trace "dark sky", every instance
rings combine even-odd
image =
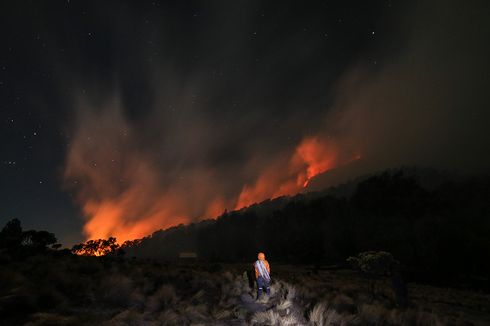
[[[295,193],[313,175],[359,159],[367,171],[413,163],[474,173],[485,172],[490,165],[489,100],[489,5],[484,1],[469,1],[457,5],[447,1],[160,1],[11,1],[0,3],[0,199],[0,225],[16,216],[26,227],[54,231],[62,243],[70,245],[87,237],[115,235],[122,239],[140,237],[162,227],[193,221],[278,195]]]

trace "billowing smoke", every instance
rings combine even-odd
[[[383,58],[383,65],[375,64],[374,59],[361,60],[346,71],[335,88],[336,100],[328,114],[327,130],[338,131],[339,141],[343,145],[356,144],[363,157],[362,169],[357,172],[365,172],[405,165],[420,165],[472,173],[488,172],[490,162],[490,134],[488,130],[490,100],[488,96],[488,87],[490,80],[489,47],[490,27],[487,18],[489,6],[478,2],[455,7],[441,0],[416,4],[402,21],[402,27],[405,31],[406,39],[397,51]]]
[[[81,104],[80,113],[74,139],[68,153],[65,175],[67,185],[76,189],[78,193],[78,200],[87,219],[84,229],[87,238],[103,238],[116,235],[121,240],[136,238],[152,232],[156,227],[166,227],[180,223],[188,222],[183,210],[186,204],[183,198],[172,189],[162,189],[160,175],[150,155],[141,150],[134,137],[134,130],[121,114],[119,102],[113,101],[103,108],[100,114],[96,114],[87,104]]]
[[[204,162],[181,162],[182,166],[178,166],[174,160],[165,162],[166,152],[157,152],[164,140],[153,140],[151,147],[146,146],[135,128],[124,115],[121,101],[117,97],[95,108],[86,102],[79,103],[79,114],[73,140],[68,153],[65,175],[66,184],[77,191],[77,199],[87,220],[83,230],[87,238],[104,238],[115,235],[120,241],[142,237],[158,229],[218,216],[226,209],[238,209],[268,199],[300,192],[312,177],[343,163],[340,159],[339,150],[333,141],[306,136],[291,152],[282,153],[261,162],[262,167],[256,171],[256,178],[241,177],[240,171],[224,170],[211,166],[204,166]],[[255,158],[242,163],[245,171],[250,164],[255,170],[257,162]],[[155,114],[150,119],[157,119]],[[178,141],[175,146],[182,146]]]
[[[228,33],[227,24],[235,24],[227,10],[224,26],[216,24],[208,30],[201,31],[201,40],[222,40],[225,45],[207,44],[201,47],[212,50],[212,56],[156,59],[140,67],[136,79],[144,81],[143,86],[121,81],[121,87],[105,88],[96,92],[98,100],[93,100],[87,95],[76,102],[77,112],[64,172],[66,185],[76,191],[77,199],[87,219],[84,230],[87,239],[114,236],[120,241],[145,236],[157,229],[217,216],[226,209],[238,209],[269,198],[298,193],[307,187],[315,176],[356,161],[358,173],[409,164],[427,165],[473,171],[490,167],[490,141],[487,130],[489,101],[487,96],[489,51],[487,43],[489,33],[485,14],[472,7],[451,8],[444,2],[415,6],[393,29],[403,35],[396,45],[362,52],[350,62],[346,62],[331,87],[310,63],[318,59],[314,51],[298,54],[291,49],[298,39],[276,41],[270,48],[263,43],[237,44],[237,37]],[[314,38],[303,40],[313,48]],[[243,26],[242,33],[255,34]],[[246,14],[241,11],[232,11],[239,17]],[[337,62],[327,63],[324,67],[335,66]],[[312,85],[323,90],[321,95]],[[198,53],[204,52],[196,45]]]

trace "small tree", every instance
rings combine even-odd
[[[391,275],[393,271],[400,263],[396,260],[395,260],[392,254],[388,252],[382,251],[367,251],[359,253],[356,257],[349,257],[347,261],[353,269],[360,271],[369,281],[371,294],[372,294],[374,299],[376,293],[375,289],[376,285],[376,279],[381,276]]]
[[[395,260],[391,253],[383,251],[368,251],[359,253],[357,257],[350,257],[346,260],[351,266],[352,268],[360,271],[365,274],[375,275],[379,276],[386,275],[390,274],[393,268],[400,263],[396,260]]]
[[[22,244],[23,246],[38,250],[45,250],[48,246],[53,245],[57,242],[56,236],[54,234],[47,231],[40,231],[30,230],[23,232],[22,238]]]
[[[19,248],[22,243],[22,238],[23,234],[20,220],[14,218],[6,223],[6,224],[0,232],[0,247],[10,249]]]

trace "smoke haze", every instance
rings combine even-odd
[[[372,13],[369,20],[357,22],[368,37],[379,37],[374,43],[351,36],[345,46],[340,36],[321,45],[326,34],[321,25],[323,15],[308,16],[303,25],[314,33],[291,32],[287,24],[291,14],[251,5],[212,4],[198,13],[209,23],[204,30],[193,24],[184,26],[168,18],[157,30],[144,30],[140,46],[129,50],[135,56],[120,55],[118,65],[132,65],[105,87],[79,86],[73,96],[76,114],[69,127],[72,136],[64,170],[65,187],[73,191],[86,219],[84,233],[87,238],[117,237],[119,241],[142,237],[158,229],[217,216],[225,210],[238,209],[266,199],[301,192],[316,175],[356,161],[361,165],[360,173],[402,165],[427,165],[470,172],[485,171],[490,164],[488,121],[489,31],[486,12],[473,3],[456,8],[445,2],[435,2],[400,8],[384,20]],[[255,17],[256,10],[271,18],[272,22],[261,22],[261,16]],[[125,36],[138,39],[130,27],[124,27]],[[373,21],[382,21],[378,30],[371,28]],[[342,49],[329,54],[329,46]],[[341,12],[351,18],[348,7]],[[169,45],[180,44],[179,52]]]

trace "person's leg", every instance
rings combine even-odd
[[[268,280],[265,280],[264,285],[266,289],[266,292],[267,296],[270,296],[270,280],[266,281]]]
[[[263,280],[264,281],[262,277],[260,275],[257,279],[257,288],[258,286],[257,293],[257,299],[259,299],[261,297],[264,285],[263,282],[264,284]]]

